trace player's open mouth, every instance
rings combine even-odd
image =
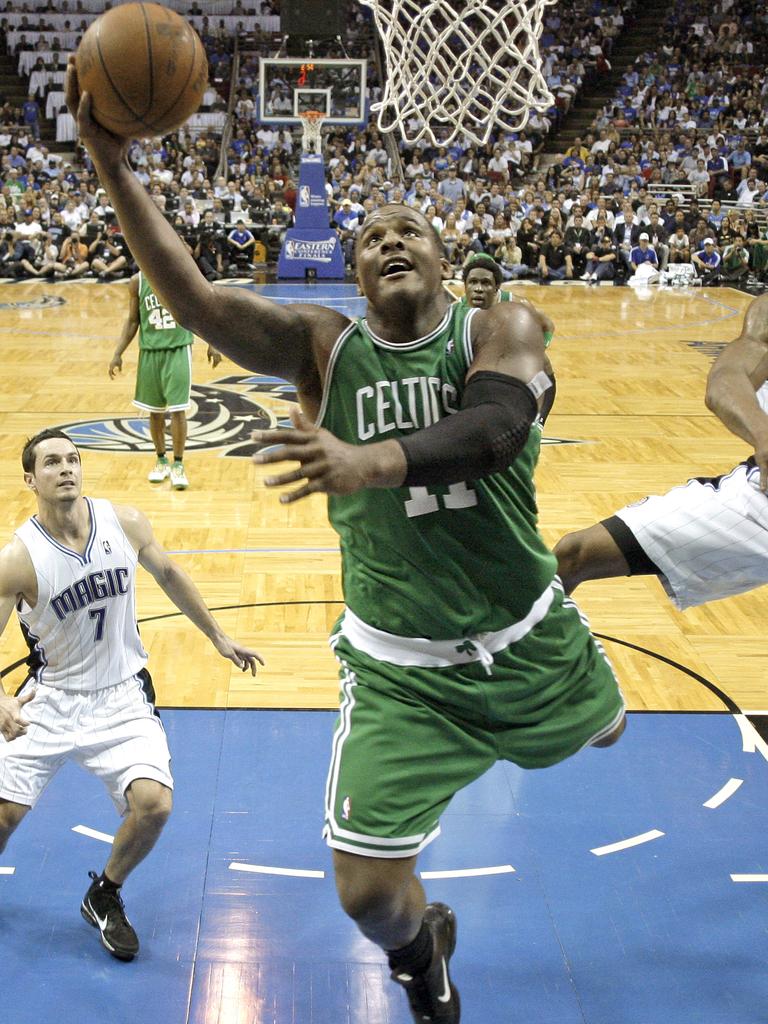
[[[395,257],[386,261],[383,266],[381,273],[381,277],[389,277],[408,272],[413,269],[411,263],[403,257]]]

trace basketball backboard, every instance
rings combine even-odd
[[[360,124],[366,120],[366,75],[367,61],[361,59],[283,58],[262,58],[260,63],[259,118],[264,123],[300,124],[299,114],[308,110],[317,110],[324,114],[328,124]]]

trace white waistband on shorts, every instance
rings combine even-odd
[[[427,638],[398,636],[378,629],[366,623],[347,607],[341,625],[341,634],[357,649],[378,660],[398,665],[441,668],[480,661],[490,675],[493,662],[493,654],[524,638],[547,614],[554,596],[554,586],[550,586],[540,595],[524,618],[500,630],[481,633],[450,640],[431,640]]]

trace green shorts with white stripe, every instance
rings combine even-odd
[[[555,764],[615,730],[624,716],[624,702],[610,663],[573,601],[564,596],[557,580],[548,612],[526,635],[485,658],[435,668],[434,661],[444,660],[446,642],[440,642],[441,659],[431,656],[425,642],[371,631],[391,641],[391,661],[384,642],[375,644],[377,658],[357,647],[344,632],[343,615],[330,639],[340,665],[341,702],[326,790],[325,837],[330,847],[370,857],[399,858],[417,855],[439,832],[439,818],[455,793],[485,773],[498,760],[509,760],[524,768],[540,768]],[[463,651],[481,640],[466,637],[455,645]],[[365,630],[349,628],[359,642],[368,643]]]

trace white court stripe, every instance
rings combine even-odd
[[[768,874],[731,874],[731,880],[734,882],[768,882]]]
[[[767,761],[768,759],[768,746],[750,721],[742,714],[733,715],[742,734],[742,748],[744,752],[753,753],[751,752],[759,751]]]
[[[90,828],[86,826],[79,825],[72,828],[73,832],[81,834],[87,837],[91,838],[111,844],[114,842],[114,837],[110,835]]]
[[[722,788],[705,802],[703,806],[707,808],[713,809],[718,807],[737,791],[743,783],[743,779],[731,778]]]
[[[500,865],[491,867],[467,869],[448,870],[442,871],[424,871],[420,872],[420,877],[425,880],[432,879],[438,879],[468,877],[473,877],[514,873],[516,869],[510,865]]]
[[[742,751],[751,753],[755,751],[755,737],[756,733],[750,722],[747,720],[743,714],[736,714],[734,717],[742,736]]]
[[[592,849],[590,852],[597,856],[601,856],[630,848],[656,839],[666,835],[662,831],[654,829],[645,833],[614,843]]]
[[[232,862],[229,866],[229,870],[265,874],[298,877],[325,878],[325,871],[320,871],[283,868],[248,864],[236,862]]]
[[[0,875],[12,875],[16,872],[14,867],[0,867]]]

